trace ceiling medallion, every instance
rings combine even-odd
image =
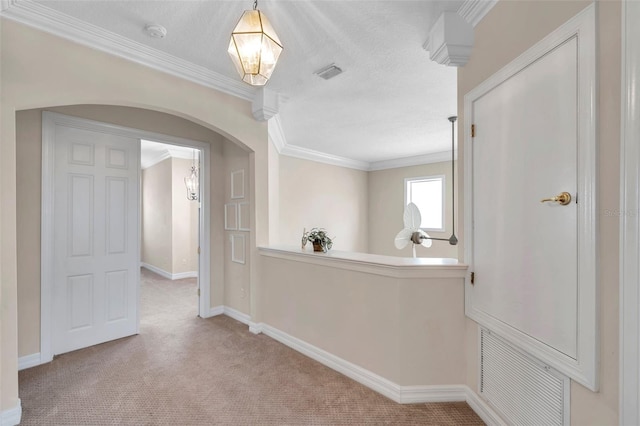
[[[262,86],[266,84],[274,70],[279,57],[283,49],[282,44],[267,18],[257,7],[257,0],[254,0],[253,10],[245,10],[231,35],[228,52],[235,66],[243,81],[253,86]]]

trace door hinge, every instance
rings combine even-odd
[[[471,272],[470,281],[470,282],[473,286],[475,283],[475,272]]]
[[[201,251],[200,252],[200,247],[198,247],[197,252],[199,255]]]
[[[200,297],[200,290],[198,287],[197,292],[198,297]]]
[[[474,138],[475,136],[475,124],[472,124],[471,127],[471,137]]]

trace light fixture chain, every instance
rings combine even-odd
[[[257,9],[258,1],[259,0],[254,0],[253,6],[253,10],[256,10]]]

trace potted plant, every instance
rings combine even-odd
[[[307,242],[312,242],[315,252],[326,252],[332,248],[332,238],[329,237],[325,229],[321,228],[312,228],[309,232],[303,231],[302,244],[303,249]]]

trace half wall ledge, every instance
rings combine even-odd
[[[465,278],[468,265],[459,263],[457,259],[449,258],[414,258],[390,256],[353,252],[332,250],[326,253],[315,252],[310,249],[303,249],[299,247],[282,245],[272,245],[258,248],[261,255],[319,265],[397,278]]]

